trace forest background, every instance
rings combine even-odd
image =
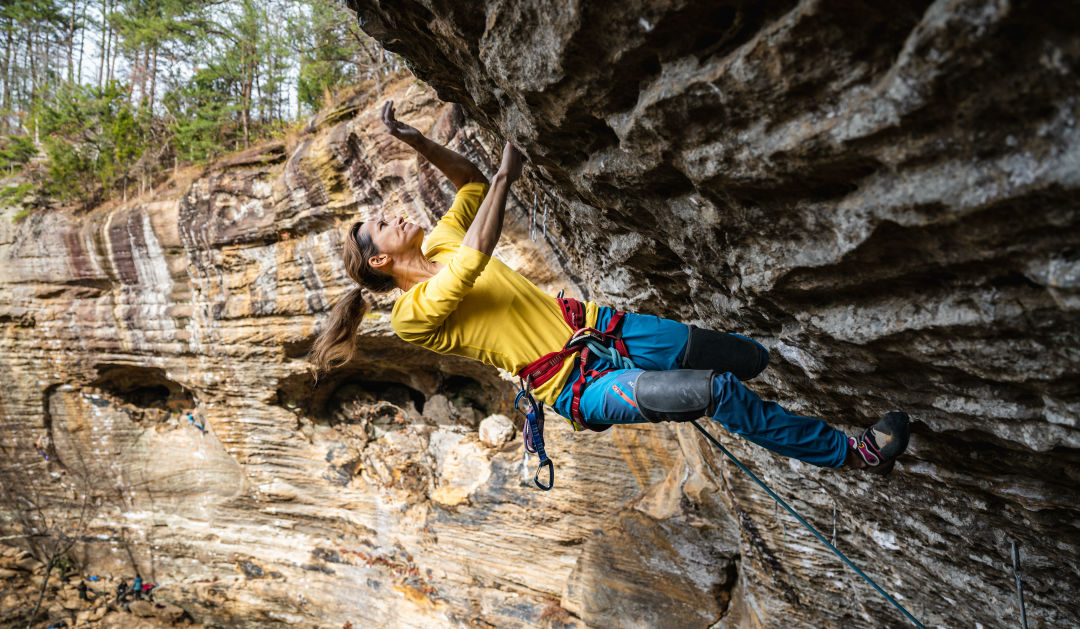
[[[355,16],[336,0],[6,0],[0,8],[0,40],[3,45],[0,80],[0,204],[23,204],[20,217],[36,208],[58,203],[92,206],[106,198],[145,192],[173,171],[293,130],[307,114],[334,98],[336,92],[367,82],[377,87],[381,75],[399,71],[402,64],[358,29]]]

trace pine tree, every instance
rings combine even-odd
[[[272,136],[297,117],[320,106],[325,96],[365,78],[378,84],[381,74],[397,63],[357,28],[354,15],[334,0],[5,0],[0,6],[0,165],[9,172],[29,164],[27,172],[49,172],[48,180],[34,179],[34,186],[61,199],[90,203],[137,182],[140,190],[151,185],[154,175],[181,161],[203,161]],[[34,155],[45,155],[46,168],[34,170]]]
[[[51,194],[63,200],[78,200],[88,205],[97,200],[102,192],[110,190],[117,182],[128,178],[133,164],[145,147],[143,130],[137,120],[136,113],[126,100],[126,92],[120,84],[113,82],[103,88],[65,84],[54,100],[41,106],[38,112],[49,171],[48,187]]]
[[[367,38],[356,24],[354,16],[339,4],[317,0],[306,0],[299,3],[299,16],[292,30],[293,46],[299,56],[299,76],[297,86],[297,98],[312,111],[322,105],[322,96],[341,87],[355,82]]]

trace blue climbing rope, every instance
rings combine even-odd
[[[602,358],[612,364],[614,369],[632,369],[636,367],[630,358],[619,353],[616,347],[606,345],[598,339],[591,337],[586,337],[584,342],[594,354]]]
[[[923,625],[897,601],[852,562],[762,481],[695,420],[689,422],[730,459],[771,497],[791,514],[827,547],[909,619],[918,629],[926,629]],[[542,405],[538,405],[522,381],[522,387],[514,406],[525,396],[537,412],[521,411],[526,414],[525,449],[531,453],[537,453],[541,461],[533,481],[542,489],[550,489],[553,484],[553,467],[551,473],[551,482],[545,487],[538,480],[541,468],[551,463],[544,453],[543,444],[543,424]],[[629,357],[621,355],[614,347],[607,346],[600,340],[588,335],[583,335],[576,341],[586,346],[596,355],[605,359],[612,364],[615,369],[632,369],[636,366]],[[532,418],[539,415],[539,424],[534,423]]]
[[[882,588],[849,560],[845,555],[826,539],[791,507],[766,485],[738,459],[710,434],[701,427],[695,419],[691,423],[778,503],[782,506],[861,577],[865,580],[906,616],[918,629],[925,629],[924,625],[920,622]],[[606,359],[613,364],[615,369],[627,369],[636,367],[628,357],[620,355],[613,347],[607,347],[598,340],[590,337],[584,341],[594,353]]]
[[[924,625],[920,622],[899,603],[875,582],[856,566],[839,550],[824,537],[792,508],[766,485],[716,439],[699,425],[696,420],[689,421],[710,441],[775,500],[791,514],[844,562],[873,587],[908,618],[918,629],[925,629]]]

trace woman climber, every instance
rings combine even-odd
[[[436,352],[472,358],[523,377],[535,398],[551,406],[576,428],[604,429],[613,424],[653,421],[685,421],[708,415],[737,435],[777,453],[818,466],[860,468],[884,475],[908,444],[908,416],[895,411],[853,438],[817,419],[795,415],[773,402],[763,401],[739,381],[754,378],[766,368],[770,355],[762,345],[745,337],[704,329],[654,316],[620,312],[595,304],[551,297],[491,255],[500,236],[509,188],[521,176],[522,156],[512,144],[505,144],[499,169],[490,182],[467,158],[434,142],[414,128],[395,119],[393,101],[387,101],[380,112],[388,134],[412,147],[443,173],[458,189],[453,205],[426,238],[423,229],[402,219],[356,222],[350,228],[342,250],[347,275],[358,284],[332,310],[326,327],[316,340],[309,360],[321,372],[348,362],[354,354],[357,327],[368,307],[360,288],[379,293],[399,288],[405,292],[394,303],[390,324],[401,339]],[[636,368],[621,368],[618,355],[597,351],[597,342],[630,359]]]

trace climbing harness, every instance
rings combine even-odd
[[[766,485],[737,458],[695,420],[689,420],[691,424],[725,455],[731,460],[781,506],[794,516],[797,520],[851,568],[899,610],[919,629],[925,629],[924,625],[920,622],[881,587],[856,566],[839,550]]]
[[[542,404],[536,401],[522,378],[521,387],[514,401],[515,409],[522,413],[525,417],[523,437],[525,451],[529,454],[536,454],[540,461],[534,475],[534,483],[541,489],[547,491],[553,487],[554,477],[554,469],[552,461],[546,454],[543,440],[544,417]],[[540,474],[546,467],[548,474],[548,482],[545,484],[540,481]],[[523,402],[525,407],[521,408]]]
[[[1022,629],[1027,629],[1026,613],[1023,596],[1022,575],[1020,564],[1020,558],[1019,547],[1015,541],[1011,541],[1011,551],[1013,567],[1013,574],[1015,579],[1017,590],[1019,606],[1021,617],[1021,625]]]
[[[587,428],[599,432],[609,429],[610,425],[592,425],[585,421],[580,412],[580,396],[587,381],[607,373],[613,369],[601,370],[587,369],[590,350],[606,359],[617,369],[633,367],[626,344],[615,331],[625,316],[625,312],[614,312],[604,332],[585,326],[585,308],[583,303],[573,298],[557,298],[565,321],[574,332],[563,349],[548,354],[522,368],[517,375],[524,379],[529,389],[540,386],[556,376],[561,370],[565,359],[578,354],[578,376],[573,385],[571,407],[571,417],[567,419],[576,432]]]
[[[585,326],[585,313],[584,304],[577,300],[562,297],[561,291],[557,299],[566,322],[574,331],[562,350],[550,353],[519,370],[520,389],[515,399],[515,408],[526,417],[522,436],[527,454],[537,454],[540,462],[534,475],[534,482],[541,490],[550,490],[553,486],[554,468],[544,449],[543,436],[544,419],[543,405],[532,396],[531,390],[556,376],[567,358],[578,354],[579,373],[572,389],[571,416],[568,420],[575,431],[589,429],[598,432],[608,429],[610,425],[593,425],[584,420],[580,411],[580,398],[586,382],[616,369],[635,368],[625,344],[615,331],[625,314],[619,311],[614,314],[604,332]],[[612,369],[598,370],[587,368],[590,353],[603,359],[612,365]],[[548,472],[548,484],[540,482],[540,474],[546,468]]]

